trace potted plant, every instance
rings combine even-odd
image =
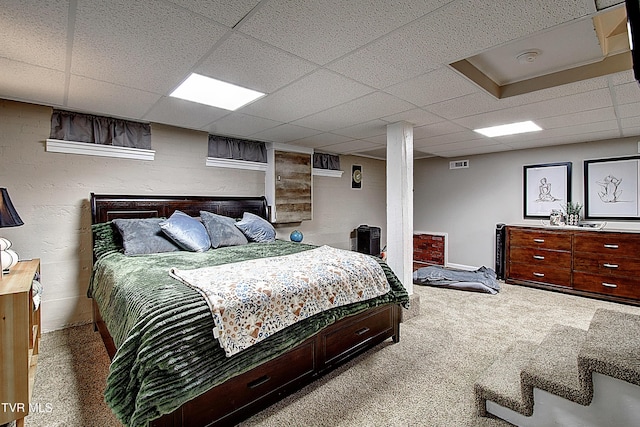
[[[565,215],[565,221],[566,225],[575,226],[579,225],[580,219],[580,213],[582,209],[582,205],[577,202],[574,203],[569,201],[562,207]]]

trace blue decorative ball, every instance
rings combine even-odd
[[[303,239],[303,235],[299,230],[295,230],[291,232],[290,236],[290,240],[294,242],[301,242]]]

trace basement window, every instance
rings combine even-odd
[[[155,151],[151,149],[151,131],[150,124],[87,114],[58,110],[54,110],[51,119],[50,138],[46,140],[46,151],[50,152],[133,159],[140,160],[154,160]]]

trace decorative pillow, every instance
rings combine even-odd
[[[248,243],[246,236],[235,225],[236,221],[232,218],[205,211],[200,211],[200,217],[209,236],[213,248],[229,246],[243,245]]]
[[[276,233],[274,227],[266,220],[252,213],[245,212],[242,219],[234,224],[238,227],[249,240],[255,242],[271,242],[275,240]]]
[[[124,250],[125,255],[138,255],[178,251],[182,249],[171,241],[162,231],[160,224],[163,220],[162,218],[144,218],[142,219],[115,219],[111,222],[116,226],[122,237]]]
[[[207,250],[212,246],[209,237],[203,224],[198,220],[188,215],[181,211],[177,210],[166,220],[161,222],[160,226],[162,230],[168,237],[185,250],[197,252],[203,252]]]

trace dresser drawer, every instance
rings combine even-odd
[[[570,287],[571,281],[571,269],[565,269],[557,268],[547,265],[536,265],[516,263],[511,263],[509,267],[509,278],[511,279],[531,281],[561,286]]]
[[[614,277],[606,275],[600,275],[574,272],[573,279],[573,288],[579,290],[627,298],[640,298],[640,285],[637,279]]]
[[[360,318],[353,322],[339,329],[333,330],[327,333],[324,338],[324,342],[326,358],[325,363],[329,364],[342,357],[346,357],[366,342],[379,336],[384,334],[393,335],[393,306],[386,306],[366,317]]]
[[[562,268],[571,269],[571,252],[563,251],[554,251],[536,248],[520,247],[512,247],[510,253],[510,259],[512,262],[529,264],[532,266],[542,266],[546,265],[557,268]]]
[[[574,262],[573,267],[575,271],[578,271],[601,275],[624,276],[632,277],[636,279],[640,277],[640,260],[631,258],[627,258],[615,255],[610,255],[607,253],[594,253],[576,252],[574,255]]]
[[[614,255],[640,259],[640,234],[630,233],[610,233],[588,232],[574,234],[574,251],[579,252],[589,252]]]
[[[509,228],[509,245],[512,246],[541,248],[548,249],[566,251],[571,251],[571,235],[567,233],[552,232],[552,231],[537,230],[515,229]]]

